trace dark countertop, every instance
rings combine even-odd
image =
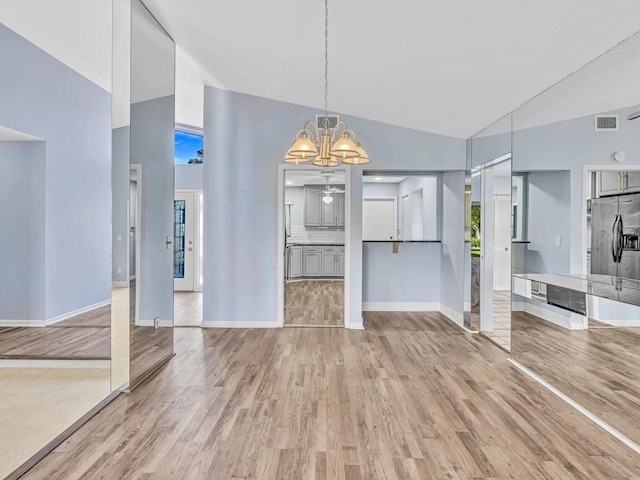
[[[583,274],[559,274],[513,273],[514,277],[528,280],[537,281],[544,284],[557,286],[584,293],[592,296],[604,298],[636,306],[640,306],[640,280],[630,279],[605,275]]]

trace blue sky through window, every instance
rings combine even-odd
[[[175,164],[187,164],[190,158],[197,158],[197,151],[203,148],[203,136],[179,131],[175,131]]]

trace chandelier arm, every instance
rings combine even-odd
[[[320,135],[319,129],[317,125],[312,121],[307,121],[301,131],[308,131],[314,143],[316,143],[319,141]],[[309,126],[313,126],[313,130],[309,127]]]

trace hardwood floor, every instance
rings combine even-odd
[[[511,352],[511,292],[497,291],[493,290],[493,331],[483,331],[482,333],[508,352]]]
[[[306,281],[289,282],[286,287],[287,300],[285,310],[285,325],[322,326],[344,326],[344,281]]]
[[[202,310],[203,306],[202,292],[174,292],[174,325],[179,327],[186,326],[199,326],[202,324],[203,316]]]
[[[0,328],[0,358],[49,359],[110,359],[110,306],[107,305],[46,327],[12,327]]]
[[[640,460],[637,455],[506,362],[508,354],[482,336],[464,332],[438,313],[365,313],[366,331],[326,328],[241,329],[176,329],[176,357],[159,373],[130,394],[120,396],[23,477],[27,480],[108,479],[391,479],[625,479],[640,478]]]
[[[513,333],[513,358],[635,442],[640,444],[640,328],[590,328],[586,330],[570,330],[557,326],[535,316],[521,312],[514,312],[512,317]]]

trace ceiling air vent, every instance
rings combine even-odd
[[[618,131],[618,115],[595,115],[595,131]]]
[[[328,122],[328,127],[332,129],[335,128],[340,118],[336,115],[329,115],[326,117]],[[325,117],[323,114],[318,114],[320,115],[316,115],[316,123],[318,127],[323,128],[324,127]]]

